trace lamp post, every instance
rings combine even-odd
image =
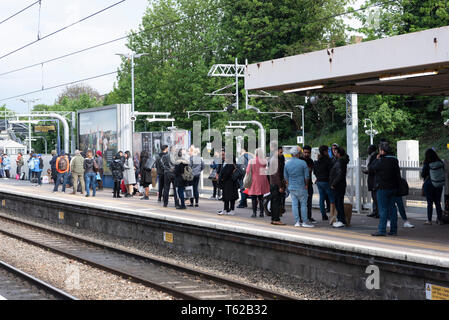
[[[304,120],[305,120],[304,117],[304,111],[305,107],[302,105],[298,105],[300,106],[295,106],[296,108],[300,108],[302,112],[302,142],[304,148],[305,145],[305,137]]]
[[[364,119],[364,128],[367,128],[367,121],[371,122],[370,123],[370,130],[366,130],[365,133],[369,135],[370,135],[370,145],[373,145],[373,137],[378,134],[378,131],[374,130],[373,129],[373,125],[371,119]]]
[[[148,53],[144,53],[138,54],[134,53],[128,54],[122,54],[118,53],[115,55],[118,55],[125,58],[129,60],[131,60],[131,71],[132,99],[132,116],[133,116],[135,111],[135,107],[134,84],[134,60],[146,55],[148,55]],[[135,129],[135,123],[133,120],[132,127],[132,133],[134,133]]]
[[[31,136],[31,117],[28,117],[28,127],[29,135],[28,140],[29,150],[27,151],[31,152],[32,148],[31,141],[32,143]],[[28,114],[30,114],[30,103],[34,103],[40,100],[40,99],[27,100],[23,99],[19,99],[19,101],[23,102],[28,104]]]
[[[203,116],[208,118],[208,127],[209,139],[209,143],[210,141],[210,137],[211,139],[210,134],[211,130],[210,121],[210,114],[208,113],[203,114],[201,113],[192,113],[188,112],[188,118],[190,118],[191,114],[192,116],[195,115]]]

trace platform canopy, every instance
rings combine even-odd
[[[305,93],[341,93],[417,95],[427,96],[432,95],[449,95],[449,27],[442,27],[393,37],[339,47],[247,65],[245,79],[245,90],[268,90]]]

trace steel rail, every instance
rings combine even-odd
[[[92,240],[55,230],[33,223],[20,220],[2,215],[0,215],[0,220],[2,219],[28,227],[51,233],[63,238],[75,240],[85,244],[112,251],[133,258],[158,265],[194,276],[200,277],[204,279],[223,284],[235,289],[241,289],[253,294],[258,294],[262,296],[266,299],[275,300],[297,300],[297,298],[241,282],[225,277],[168,262],[160,259],[140,254],[127,250],[117,248]],[[0,229],[0,233],[26,242],[68,257],[80,261],[85,262],[91,265],[109,272],[132,279],[142,284],[168,293],[178,298],[192,300],[200,300],[197,296],[191,295],[151,281],[106,265],[99,262],[81,257],[67,250],[61,250],[11,232]]]

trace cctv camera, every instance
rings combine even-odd
[[[132,116],[131,115],[130,120],[134,122],[135,120],[136,122],[136,116]]]

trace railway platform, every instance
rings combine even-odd
[[[423,225],[427,218],[423,213],[409,213],[409,221],[416,226],[412,229],[404,228],[399,217],[398,237],[372,237],[371,233],[377,230],[378,220],[354,213],[350,227],[339,229],[332,228],[326,221],[322,221],[318,210],[313,210],[313,216],[318,222],[315,229],[295,228],[291,210],[287,210],[282,219],[286,226],[275,226],[270,224],[270,217],[251,218],[251,209],[236,209],[236,216],[220,216],[216,213],[223,208],[222,202],[212,200],[200,199],[200,206],[176,211],[171,197],[168,208],[164,208],[154,195],[147,201],[141,201],[140,197],[113,199],[111,190],[98,191],[96,197],[87,198],[80,194],[72,195],[72,189],[66,189],[66,193],[52,193],[52,185],[34,186],[27,181],[5,180],[0,181],[0,198],[3,211],[38,218],[126,238],[148,241],[194,254],[210,255],[279,272],[288,273],[301,278],[348,290],[357,290],[372,293],[373,297],[388,299],[426,299],[426,289],[429,284],[440,287],[449,287],[449,225]]]

